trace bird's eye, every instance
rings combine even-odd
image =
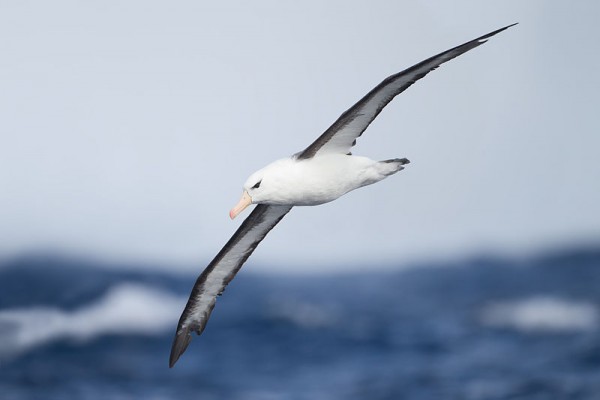
[[[256,189],[259,188],[262,181],[262,180],[258,182],[252,187],[252,189]]]

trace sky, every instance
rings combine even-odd
[[[353,153],[376,159],[407,157],[412,161],[405,170],[377,184],[357,190],[327,205],[295,208],[264,241],[251,259],[256,269],[293,270],[326,270],[386,263],[396,265],[484,254],[526,254],[543,250],[600,242],[600,125],[598,121],[600,78],[599,27],[600,3],[593,1],[410,1],[271,1],[248,2],[146,1],[114,2],[38,1],[0,2],[0,181],[0,259],[42,250],[111,260],[201,269],[220,249],[248,213],[231,222],[227,212],[238,201],[246,176],[272,161],[302,150],[327,128],[340,114],[386,77],[442,51],[509,24],[520,22],[484,45],[440,67],[391,102],[360,139]]]

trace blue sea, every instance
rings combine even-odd
[[[163,269],[100,264],[89,260],[54,256],[22,256],[0,264],[0,400],[102,399],[229,399],[296,399],[300,400],[351,399],[600,399],[600,249],[574,249],[518,259],[487,257],[398,269],[393,265],[364,265],[361,272],[302,275],[256,273],[249,262],[220,298],[203,335],[194,339],[173,370],[168,368],[168,357],[176,323],[196,277]]]

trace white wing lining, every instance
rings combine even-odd
[[[517,24],[512,24],[450,49],[427,59],[405,70],[390,76],[384,80],[344,113],[318,138],[308,147],[295,156],[299,159],[308,159],[320,154],[327,153],[348,154],[351,148],[366,129],[392,99],[442,64],[486,42],[487,39]]]
[[[198,278],[193,288],[187,304],[180,318],[171,351],[169,365],[173,366],[186,349],[192,337],[191,332],[201,334],[204,329],[216,302],[217,296],[220,295],[258,245],[275,225],[291,210],[292,206],[275,206],[258,204],[245,220],[231,238]]]

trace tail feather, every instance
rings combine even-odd
[[[395,159],[391,159],[382,161],[380,162],[389,163],[397,163],[400,165],[405,165],[410,163],[410,160],[406,159],[408,158],[404,158],[400,159],[396,158]]]
[[[411,163],[407,158],[400,159],[396,158],[394,159],[385,160],[381,161],[377,164],[379,168],[378,169],[380,174],[384,176],[389,176],[404,169],[404,165]]]

